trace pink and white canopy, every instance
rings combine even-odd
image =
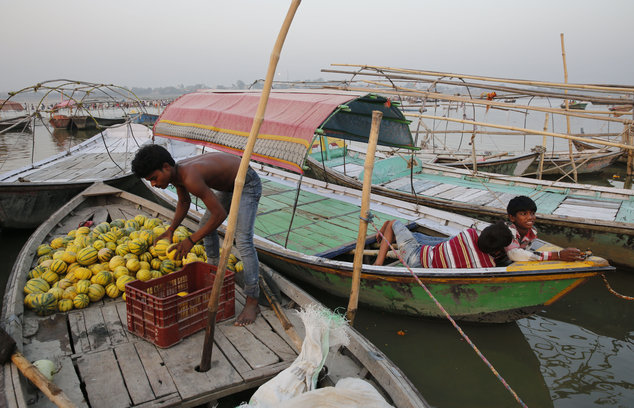
[[[324,90],[272,90],[251,159],[300,173],[308,150],[318,129],[326,135],[362,141],[368,138],[372,110],[384,110],[384,122],[380,125],[384,137],[383,144],[411,146],[412,141],[407,122],[400,111],[385,98],[367,94]],[[183,140],[212,147],[219,150],[241,155],[248,138],[260,99],[261,91],[199,91],[181,96],[167,107],[156,122],[154,128],[155,135]],[[395,125],[398,129],[399,140],[394,142]],[[347,105],[344,110],[338,109],[341,105]],[[388,137],[393,141],[386,142]]]

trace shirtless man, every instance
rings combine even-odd
[[[226,218],[229,212],[235,179],[239,169],[241,158],[221,152],[209,153],[186,159],[176,163],[168,151],[160,145],[150,144],[142,147],[138,150],[132,162],[132,170],[135,175],[150,182],[152,186],[165,189],[170,183],[177,189],[178,199],[174,217],[168,230],[156,239],[166,238],[171,241],[173,233],[183,220],[188,212],[191,202],[190,194],[200,198],[207,208],[197,230],[187,239],[179,243],[176,248],[178,258],[186,255],[197,241],[203,240],[209,263],[217,265],[219,258],[219,241],[217,229]],[[259,290],[259,271],[257,254],[253,243],[254,225],[261,192],[261,182],[256,172],[250,167],[247,172],[240,202],[235,237],[235,242],[244,266],[244,274],[246,301],[244,309],[237,317],[235,325],[242,326],[253,323],[259,312],[258,302]]]

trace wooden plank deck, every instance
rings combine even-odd
[[[294,361],[297,353],[284,333],[274,314],[269,308],[261,306],[264,314],[254,324],[246,327],[235,327],[232,319],[217,324],[211,371],[200,373],[194,368],[200,363],[204,331],[193,334],[171,347],[163,349],[127,331],[126,305],[120,298],[93,303],[87,308],[40,318],[28,312],[27,320],[34,328],[24,351],[25,356],[32,361],[41,358],[51,359],[61,366],[65,373],[56,377],[65,381],[59,386],[79,407],[101,408],[155,406],[196,406],[239,391],[257,387]],[[244,297],[238,287],[236,293],[236,310],[241,310]],[[37,406],[51,406],[49,401],[40,395]]]

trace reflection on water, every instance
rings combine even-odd
[[[624,341],[596,334],[582,327],[541,316],[533,316],[521,320],[517,323],[540,363],[540,371],[549,389],[555,407],[575,407],[603,405],[629,407],[634,406],[634,344],[632,331]]]

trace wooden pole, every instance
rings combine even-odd
[[[572,169],[573,173],[573,179],[576,183],[578,180],[578,176],[575,162],[573,154],[573,145],[571,140],[568,140],[569,154]],[[562,55],[564,74],[564,83],[567,84],[568,82],[568,76],[564,43],[564,34],[560,33]],[[566,114],[567,131],[567,135],[571,133],[570,128],[570,117]],[[569,100],[565,98],[565,109],[569,111]],[[569,91],[565,88],[564,92],[566,95]]]
[[[370,204],[370,197],[372,182],[372,174],[377,143],[378,139],[380,123],[383,115],[380,111],[372,111],[372,121],[366,156],[364,166],[364,174],[362,196],[362,202],[360,214],[359,230],[353,262],[353,272],[350,297],[347,312],[347,318],[350,324],[353,325],[357,309],[363,256],[363,249],[365,245]]]
[[[542,179],[543,166],[545,153],[546,153],[546,137],[544,134],[542,141],[542,146],[543,148],[540,155],[540,160],[538,168],[538,179]],[[546,114],[544,124],[544,132],[548,131],[547,130],[549,118],[548,114]]]
[[[301,0],[293,0],[279,33],[271,55],[266,78],[259,103],[241,161],[234,185],[234,189],[222,251],[219,261],[218,267],[208,305],[208,322],[205,332],[205,337],[199,370],[203,372],[210,370],[216,316],[220,292],[224,278],[228,257],[231,251],[237,220],[239,205],[246,175],[249,165],[250,158],[263,120],[281,50],[295,13],[299,6]]]

